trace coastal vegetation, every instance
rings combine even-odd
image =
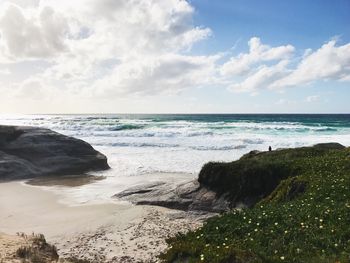
[[[91,261],[74,257],[68,257],[64,258],[59,256],[56,246],[51,244],[47,242],[43,234],[33,234],[28,235],[24,233],[17,233],[17,236],[0,235],[1,242],[0,243],[0,263],[14,262],[33,263],[58,263],[56,262],[65,263],[91,263]],[[6,251],[1,250],[6,247]],[[5,252],[5,254],[1,253]]]
[[[50,244],[46,242],[44,235],[40,234],[25,235],[24,233],[18,233],[18,236],[25,240],[25,244],[20,246],[16,251],[14,258],[20,259],[23,262],[43,263],[48,262],[57,262],[59,257],[55,246]]]
[[[242,209],[235,209],[207,220],[203,227],[185,234],[180,234],[167,240],[168,248],[160,257],[163,262],[236,262],[350,262],[350,149],[337,144],[322,144],[317,146],[258,153],[253,152],[244,156],[239,160],[231,163],[209,163],[204,166],[199,176],[200,185],[215,191],[218,196],[224,196],[231,201],[232,206],[245,203],[246,207]]]

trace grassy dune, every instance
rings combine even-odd
[[[58,263],[56,262],[65,263],[91,263],[90,261],[86,260],[79,259],[74,257],[66,258],[60,258],[58,254],[57,250],[55,246],[48,243],[45,238],[43,234],[35,234],[27,235],[23,233],[17,233],[17,236],[13,236],[2,234],[0,234],[0,263],[10,263],[8,262],[17,263]]]
[[[168,240],[168,249],[160,258],[165,262],[317,262],[350,262],[350,149],[339,147],[335,145],[323,145],[315,147],[289,149],[243,156],[240,160],[230,163],[210,163],[203,167],[200,177],[201,184],[216,191],[219,195],[224,194],[234,203],[238,201],[248,199],[255,204],[250,208],[246,208],[240,211],[234,210],[208,220],[202,228],[184,235],[179,235]],[[256,178],[259,184],[253,184]],[[268,179],[264,180],[265,175]]]

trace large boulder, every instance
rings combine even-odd
[[[17,126],[0,126],[0,180],[8,180],[25,179],[43,176],[58,175],[79,174],[94,170],[104,170],[109,168],[106,156],[97,151],[88,143],[78,139],[66,136],[44,128]]]

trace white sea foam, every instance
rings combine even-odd
[[[111,170],[98,173],[108,178],[96,183],[76,188],[54,188],[65,195],[68,201],[72,198],[78,202],[103,201],[110,200],[110,196],[123,189],[142,182],[160,180],[176,180],[176,176],[169,176],[175,173],[188,174],[182,176],[178,175],[179,179],[185,177],[194,178],[207,161],[229,161],[237,159],[244,154],[252,150],[267,150],[270,145],[273,149],[304,146],[324,142],[337,142],[350,146],[350,119],[345,119],[344,124],[331,125],[327,122],[303,122],[302,117],[295,121],[289,121],[287,116],[282,121],[262,120],[258,116],[254,118],[242,119],[229,118],[224,120],[209,117],[193,120],[189,117],[180,120],[172,117],[145,117],[139,118],[135,116],[78,116],[68,115],[59,116],[0,116],[0,124],[25,125],[37,126],[49,128],[67,135],[82,139],[90,143],[98,150],[107,155]]]

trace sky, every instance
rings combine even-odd
[[[223,0],[217,1],[205,0],[0,0],[0,114],[23,113],[31,114],[54,113],[350,113],[350,0],[291,1],[269,0]]]

